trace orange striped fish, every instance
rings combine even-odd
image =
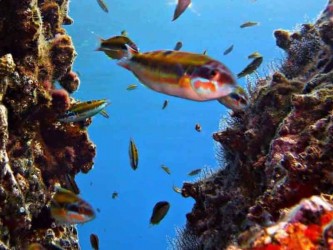
[[[146,86],[158,92],[166,94],[196,101],[204,101],[215,100],[228,95],[233,92],[237,85],[234,77],[230,70],[224,65],[218,61],[211,58],[205,55],[173,50],[165,50],[141,53],[126,44],[128,50],[128,54],[119,60],[118,64],[123,67],[129,70]]]
[[[56,191],[51,201],[50,208],[51,216],[58,222],[64,224],[71,224],[84,223],[91,220],[95,218],[95,213],[93,209],[90,204],[85,201],[69,190],[57,186]]]

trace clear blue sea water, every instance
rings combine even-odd
[[[73,39],[78,55],[75,61],[74,70],[80,73],[81,87],[73,96],[81,100],[108,98],[112,104],[107,108],[110,118],[106,119],[101,116],[94,116],[92,125],[88,128],[91,140],[97,145],[97,154],[94,167],[88,174],[79,174],[77,180],[83,198],[100,210],[97,215],[96,219],[79,227],[79,234],[82,250],[91,249],[89,238],[91,233],[98,234],[100,241],[100,249],[122,250],[127,249],[167,249],[169,245],[166,238],[175,236],[175,227],[183,227],[186,222],[185,214],[191,211],[194,202],[191,198],[186,199],[172,190],[173,183],[181,188],[183,181],[192,181],[197,178],[186,176],[189,171],[207,166],[217,170],[219,167],[215,157],[212,133],[218,130],[220,118],[228,114],[228,110],[216,101],[199,103],[157,93],[141,85],[135,90],[127,92],[126,87],[130,84],[139,84],[138,80],[128,71],[118,66],[101,52],[95,52],[100,37],[105,38],[120,34],[121,30],[126,30],[131,38],[143,52],[164,49],[172,49],[178,40],[183,42],[182,50],[201,53],[206,49],[208,55],[223,62],[237,75],[249,62],[247,55],[258,50],[264,57],[264,62],[259,71],[260,74],[269,74],[268,64],[283,58],[283,51],[276,47],[272,31],[279,28],[293,30],[301,23],[313,21],[325,6],[327,0],[193,0],[193,6],[174,22],[171,22],[176,1],[166,0],[135,0],[131,1],[105,0],[110,10],[108,14],[102,11],[95,0],[78,1],[74,0],[70,3],[70,16],[76,21],[66,29]],[[160,200],[170,201],[171,206],[169,213],[158,226],[148,226],[153,206]],[[134,172],[130,167],[128,153],[129,138],[135,139],[139,153],[139,168]],[[244,29],[238,27],[246,21],[258,21],[261,25]],[[235,49],[228,55],[224,56],[222,52],[233,43]],[[168,166],[172,172],[170,176],[161,170],[161,164]],[[196,123],[200,123],[203,131],[199,134],[194,128]],[[162,106],[165,99],[169,100],[169,106],[163,111]],[[112,199],[112,194],[116,190],[119,194],[118,199]],[[242,86],[246,85],[246,81],[243,77],[238,83]]]

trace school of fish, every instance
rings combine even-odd
[[[145,86],[159,93],[199,102],[215,100],[234,111],[239,112],[247,108],[248,104],[248,98],[245,90],[238,84],[234,75],[225,64],[208,56],[206,50],[202,53],[197,53],[182,51],[183,43],[179,40],[171,50],[163,50],[140,52],[138,47],[128,36],[126,31],[122,31],[120,35],[113,36],[107,39],[100,38],[100,46],[95,50],[104,52],[110,58],[116,60],[118,65],[131,72]],[[65,188],[57,185],[49,205],[50,213],[57,224],[75,224],[88,222],[96,217],[95,212],[90,204],[78,196],[80,191],[74,180],[74,176],[67,174],[65,178]],[[110,101],[106,99],[100,99],[81,102],[73,102],[67,111],[57,117],[58,121],[64,123],[74,123],[84,121],[98,114],[110,118],[105,109],[110,105]],[[150,220],[150,225],[157,225],[166,215],[170,208],[170,203],[165,200],[155,203]],[[263,61],[263,56],[258,52],[254,52],[247,57],[254,60],[237,75],[238,79],[256,71]],[[130,138],[128,150],[130,165],[133,170],[137,170],[139,161],[139,153],[133,138]],[[191,0],[177,0],[172,21],[177,20],[192,4]],[[99,250],[99,237],[95,234],[90,234],[90,241],[93,249]],[[97,0],[98,5],[106,13],[110,12],[105,0]],[[249,21],[240,25],[240,29],[258,25],[258,22]],[[27,249],[45,249],[38,243],[31,243]],[[235,45],[231,44],[222,54],[227,55],[233,51]],[[161,165],[161,169],[167,174],[171,176],[171,169],[165,165]],[[196,169],[188,173],[188,177],[200,174],[201,169]],[[129,84],[125,89],[132,90],[137,88],[138,84]],[[168,105],[170,100],[166,99],[161,107],[163,111]],[[202,132],[201,126],[198,122],[195,126],[195,131]],[[181,193],[181,189],[173,185],[172,189],[177,193]],[[114,191],[112,195],[112,199],[118,198],[118,192]]]

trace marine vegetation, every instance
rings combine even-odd
[[[52,217],[50,209],[52,197],[59,201],[65,213],[78,209],[71,216],[81,216],[80,200],[75,204],[64,203],[54,195],[55,186],[59,185],[76,193],[80,192],[75,183],[75,175],[80,172],[87,173],[92,167],[95,154],[95,146],[89,139],[86,128],[91,122],[90,118],[74,123],[65,123],[58,120],[76,101],[68,95],[78,89],[80,82],[79,76],[71,70],[76,54],[71,38],[67,35],[63,25],[69,25],[74,21],[67,15],[68,5],[68,0],[54,1],[21,0],[23,1],[0,1],[0,140],[0,249],[34,249],[40,245],[39,249],[79,249],[76,226],[66,223],[60,223]],[[57,81],[62,88],[54,88]],[[88,208],[87,215],[92,216]]]
[[[331,196],[333,188],[333,156],[332,152],[333,146],[333,39],[333,0],[330,1],[315,23],[302,25],[298,31],[275,30],[274,34],[276,38],[276,44],[285,51],[286,56],[279,69],[264,77],[258,77],[254,83],[249,84],[249,104],[246,110],[233,112],[224,129],[213,134],[213,138],[220,146],[218,152],[222,168],[217,172],[194,183],[184,183],[181,194],[185,197],[192,197],[196,202],[191,212],[187,214],[187,226],[178,232],[178,237],[171,242],[174,249],[328,249],[332,249],[333,232],[332,221],[333,204]]]

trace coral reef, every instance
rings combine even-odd
[[[187,225],[178,242],[185,242],[190,234],[191,248],[180,244],[182,249],[321,249],[332,242],[332,226],[328,223],[322,224],[323,216],[331,216],[332,207],[307,211],[306,219],[291,223],[287,220],[281,222],[285,209],[304,203],[302,199],[321,194],[330,194],[333,189],[333,76],[333,31],[333,1],[330,0],[325,10],[314,24],[304,24],[299,31],[293,33],[283,30],[275,30],[276,44],[286,52],[286,57],[279,69],[266,77],[257,79],[255,86],[250,87],[251,104],[245,111],[233,113],[225,129],[214,134],[212,138],[221,145],[219,154],[223,156],[224,168],[211,176],[194,183],[184,183],[181,194],[185,197],[192,197],[196,202],[191,213],[187,213]],[[317,248],[293,248],[296,243],[292,239],[301,235],[303,243]],[[267,233],[273,228],[277,229],[269,236],[273,245],[267,245]]]
[[[5,0],[0,2],[0,165],[0,249],[26,249],[30,243],[39,243],[48,249],[55,249],[59,247],[66,249],[79,249],[76,227],[71,225],[57,225],[51,217],[48,206],[54,190],[54,185],[58,183],[78,193],[74,178],[78,172],[87,173],[92,167],[95,154],[95,146],[89,139],[85,127],[88,123],[74,124],[70,123],[64,124],[57,121],[57,117],[68,109],[71,103],[71,99],[68,93],[74,92],[79,86],[79,78],[72,70],[72,64],[76,55],[71,39],[66,33],[62,26],[73,23],[71,19],[67,14],[68,0],[27,0],[17,1]],[[55,80],[59,82],[64,89],[55,89]]]

